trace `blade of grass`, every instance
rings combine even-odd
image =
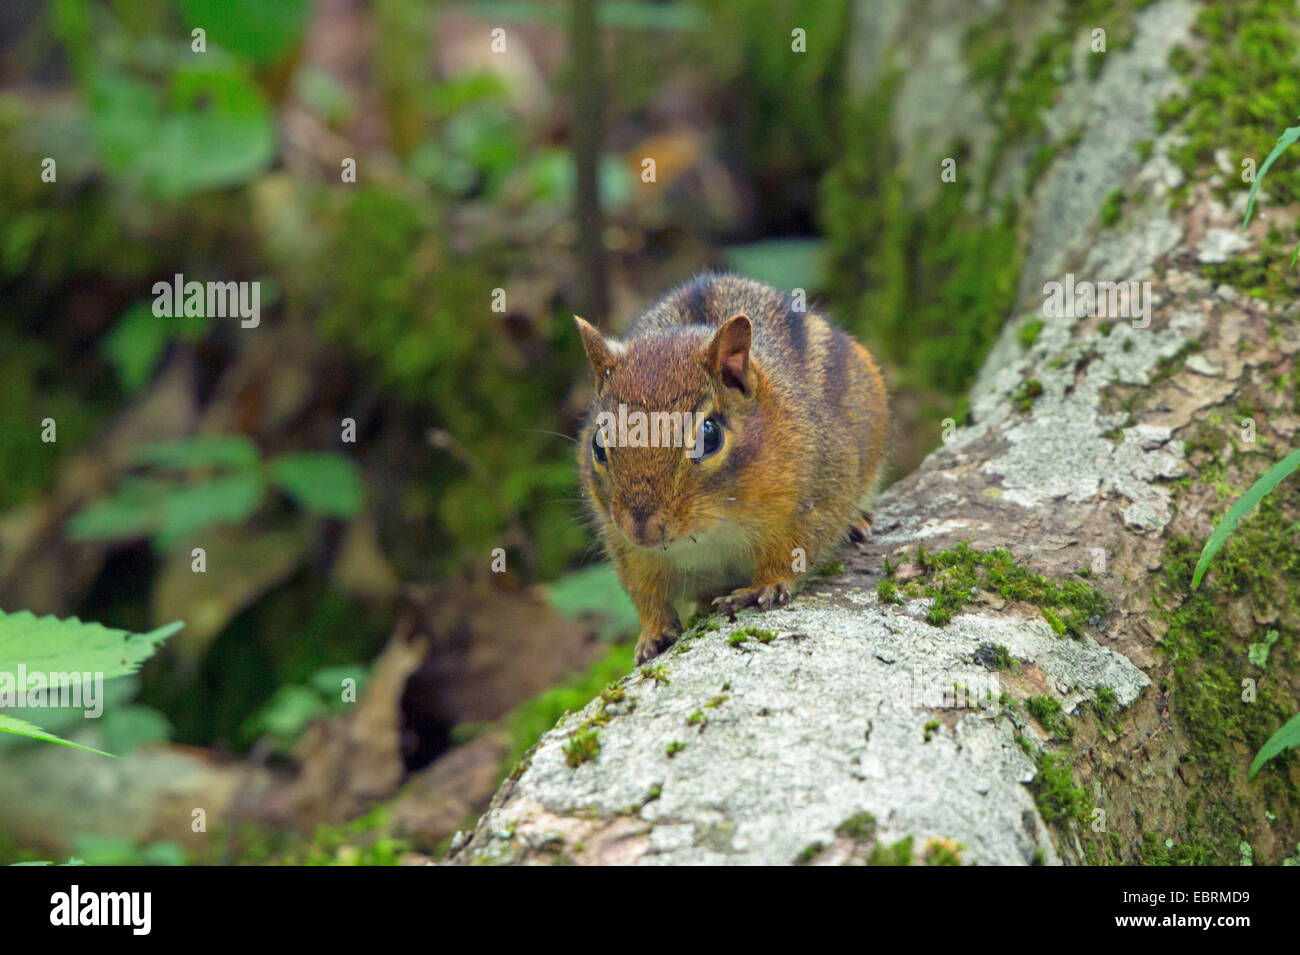
[[[1249,195],[1243,223],[1243,228],[1249,223],[1259,186],[1270,167],[1286,148],[1300,140],[1300,126],[1288,128],[1280,135],[1275,146],[1259,169],[1251,188]]]
[[[1252,778],[1266,762],[1286,749],[1300,745],[1300,712],[1276,731],[1264,745],[1256,756],[1250,767],[1249,774]]]
[[[1232,505],[1213,531],[1202,552],[1195,569],[1191,588],[1197,588],[1208,565],[1244,516],[1259,504],[1261,500],[1283,480],[1300,466],[1300,449],[1297,449],[1275,465],[1251,486],[1236,503]]]

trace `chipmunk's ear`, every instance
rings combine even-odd
[[[755,376],[753,366],[749,359],[752,331],[750,319],[745,314],[736,314],[729,319],[716,331],[706,353],[706,360],[709,371],[728,387],[737,389],[747,396],[752,396],[755,384]]]
[[[598,382],[602,381],[617,362],[618,345],[612,345],[597,329],[580,317],[575,316],[575,322],[581,337],[585,350]]]

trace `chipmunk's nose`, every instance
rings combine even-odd
[[[641,546],[653,546],[664,542],[666,535],[666,521],[656,513],[657,509],[653,503],[638,503],[629,506],[625,509],[619,521],[620,526],[626,536]]]

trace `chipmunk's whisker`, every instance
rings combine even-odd
[[[519,430],[529,433],[533,433],[550,435],[562,438],[572,443],[577,444],[577,439],[569,435],[544,429],[536,429],[524,428]]]

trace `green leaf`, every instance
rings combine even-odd
[[[605,622],[601,629],[602,637],[609,638],[635,630],[638,624],[638,614],[620,583],[612,564],[603,563],[568,574],[547,587],[547,601],[560,613],[574,617],[593,612],[604,616]]]
[[[1241,519],[1253,509],[1284,479],[1300,466],[1300,448],[1276,464],[1250,487],[1228,511],[1218,524],[1204,547],[1195,569],[1191,588],[1197,588],[1206,569],[1214,556],[1224,544]]]
[[[275,136],[270,111],[258,87],[232,63],[220,61],[208,53],[208,61],[184,64],[174,75],[164,97],[152,84],[102,68],[93,73],[89,81],[92,126],[97,144],[109,169],[120,175],[137,177],[163,198],[174,199],[196,192],[242,184],[269,166],[275,154]]]
[[[146,478],[126,478],[116,494],[86,507],[69,522],[68,537],[75,541],[127,540],[153,534],[158,547],[164,551],[185,537],[217,524],[241,524],[261,505],[266,487],[256,469],[220,475],[196,484],[183,485]],[[142,445],[131,451],[132,461],[178,472],[207,467],[253,468],[259,457],[255,444],[241,436],[218,436]]]
[[[331,516],[346,518],[356,515],[360,511],[362,500],[362,484],[358,468],[351,460],[338,454],[327,452],[302,452],[284,455],[271,463],[270,472],[273,479],[303,507]]]
[[[1300,140],[1300,126],[1288,128],[1280,135],[1275,146],[1259,169],[1250,191],[1243,223],[1243,228],[1249,223],[1252,213],[1257,192],[1264,177],[1276,159],[1284,152],[1286,148]]]
[[[90,504],[71,519],[68,526],[68,538],[73,541],[100,541],[133,539],[152,533],[161,521],[161,500],[171,485],[156,481],[135,479],[127,479],[116,494],[104,500]]]
[[[192,536],[214,525],[243,523],[260,505],[265,494],[265,485],[259,475],[250,473],[215,478],[198,484],[173,490],[162,500],[163,517],[153,540],[160,550],[168,550]]]
[[[187,27],[205,29],[207,42],[256,63],[274,62],[284,58],[300,43],[311,13],[307,0],[181,0],[180,5]]]
[[[153,316],[149,306],[141,304],[130,309],[118,320],[113,329],[102,341],[101,350],[105,357],[113,366],[124,389],[129,392],[136,391],[147,382],[167,342],[168,332],[165,321]]]
[[[1251,664],[1260,668],[1266,668],[1268,653],[1272,645],[1278,642],[1280,636],[1277,630],[1271,629],[1266,634],[1264,640],[1251,644],[1248,649],[1248,658]]]
[[[297,737],[312,720],[328,712],[328,707],[317,692],[307,687],[296,685],[281,686],[266,704],[249,718],[244,729],[252,736],[259,736],[265,733],[270,733],[284,740],[291,740]]]
[[[161,712],[141,704],[131,704],[107,710],[102,717],[102,733],[103,743],[110,751],[125,755],[144,745],[168,740],[172,733],[171,723]]]
[[[1266,762],[1283,751],[1300,745],[1300,713],[1298,713],[1274,733],[1257,754],[1250,767],[1249,774],[1252,778]]]
[[[49,733],[30,723],[0,714],[0,732],[9,733],[42,741],[56,743],[80,750],[117,759],[113,754],[79,744]]]
[[[164,469],[183,471],[191,469],[207,467],[241,468],[255,466],[259,459],[259,453],[255,444],[249,439],[241,435],[222,435],[218,436],[199,436],[166,442],[146,443],[133,448],[130,454],[132,462]]]
[[[21,663],[30,671],[40,671],[50,675],[89,671],[109,679],[135,673],[143,662],[153,655],[162,642],[183,628],[183,622],[174,622],[146,633],[134,633],[72,618],[60,619],[53,616],[37,617],[29,611],[7,614],[0,609],[0,673],[13,673]]]
[[[150,303],[137,303],[125,312],[101,342],[101,352],[114,368],[124,389],[129,392],[136,391],[148,381],[167,344],[174,339],[200,340],[206,333],[208,323],[206,318],[180,316],[169,318],[154,316]]]
[[[359,664],[351,665],[339,665],[321,669],[311,676],[309,682],[310,686],[331,704],[341,701],[343,692],[343,680],[354,679],[356,692],[359,698],[370,675],[365,665]]]
[[[74,674],[89,672],[107,679],[135,673],[143,661],[153,655],[159,645],[184,625],[178,621],[144,634],[135,634],[72,618],[61,620],[52,616],[38,617],[27,611],[10,614],[0,611],[0,673],[9,674],[14,684],[19,666],[45,675],[48,689],[55,690],[72,683]],[[24,720],[0,712],[0,731],[67,746],[102,755],[111,755],[52,734]],[[5,689],[14,693],[25,692],[26,688],[14,685]]]

